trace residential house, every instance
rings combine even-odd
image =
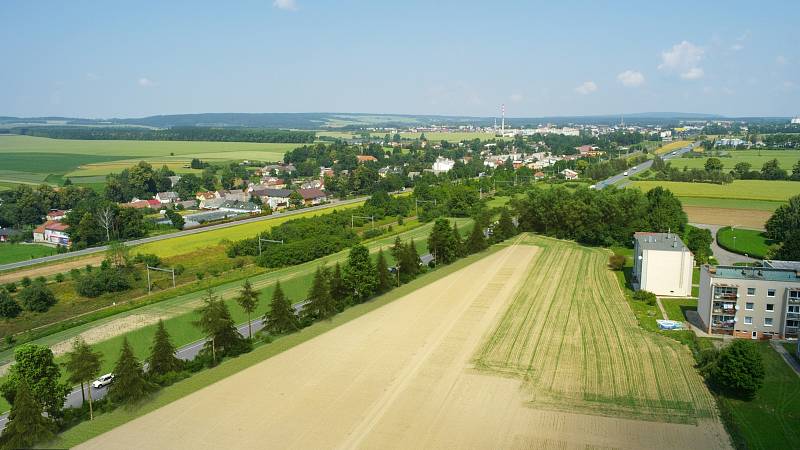
[[[179,201],[174,204],[177,208],[178,205],[184,209],[193,209],[197,208],[198,201],[194,199],[189,200]]]
[[[401,175],[403,170],[399,167],[395,166],[387,166],[379,169],[378,172],[379,177],[384,178],[391,174],[396,175]]]
[[[713,334],[726,334],[741,338],[758,339],[777,337],[782,338],[797,337],[800,329],[800,262],[788,261],[772,261],[766,260],[761,267],[729,266],[715,266],[705,265],[701,267],[698,306],[698,313],[703,323],[704,331]]]
[[[534,173],[534,179],[538,181],[543,179],[547,176],[542,172],[540,171],[536,171],[538,172]]]
[[[578,173],[570,169],[565,169],[560,172],[564,177],[567,180],[574,180],[578,178]]]
[[[412,171],[408,173],[408,177],[412,180],[419,176],[420,176],[421,173],[417,171]]]
[[[432,169],[435,174],[446,173],[450,171],[455,165],[455,161],[444,157],[439,156],[433,164]]]
[[[233,201],[227,200],[222,203],[218,209],[221,211],[238,213],[257,214],[261,212],[261,208],[257,205],[251,202]]]
[[[199,204],[199,208],[204,209],[213,210],[217,210],[227,201],[223,198],[211,197],[213,198],[200,200]]]
[[[56,221],[48,221],[43,224],[35,228],[33,234],[34,242],[46,243],[69,246],[71,242],[68,233],[69,226],[63,223]]]
[[[305,205],[317,205],[325,201],[327,197],[324,191],[317,189],[298,189],[297,191],[303,199]]]
[[[358,163],[372,162],[376,162],[377,158],[371,155],[356,155]]]
[[[596,156],[603,153],[599,151],[599,147],[590,145],[583,145],[575,148],[579,153],[583,157],[589,157]]]
[[[177,193],[172,191],[165,192],[161,192],[156,194],[155,199],[159,201],[162,204],[169,204],[174,203],[180,200],[180,199]]]
[[[182,176],[178,175],[174,175],[176,176],[169,176],[168,178],[170,181],[171,185],[170,187],[174,188],[182,178]]]
[[[66,215],[68,211],[59,210],[57,209],[52,209],[54,210],[50,210],[46,216],[46,220],[51,221],[59,221],[63,219]]]
[[[203,202],[205,200],[209,200],[213,199],[217,197],[215,193],[210,191],[205,191],[207,192],[199,192],[196,194],[196,198],[199,202]]]
[[[0,227],[0,242],[8,242],[12,237],[13,236],[21,234],[22,233],[18,230],[8,228],[4,228]]]
[[[308,180],[301,183],[300,186],[301,189],[323,189],[324,191],[324,185],[323,180],[319,180],[313,179],[315,180]]]
[[[333,168],[325,167],[320,167],[320,178],[324,178],[325,176],[329,177],[333,177],[335,174]]]
[[[276,164],[267,165],[261,168],[256,171],[256,175],[261,176],[265,176],[276,175],[282,173],[292,173],[297,170],[293,164],[280,163]]]
[[[269,176],[261,178],[261,185],[262,185],[268,188],[281,189],[285,188],[286,184],[285,180],[275,177]]]
[[[285,208],[289,206],[289,198],[292,192],[291,190],[285,189],[263,189],[262,203],[269,206],[273,211]]]
[[[233,189],[231,190],[220,190],[215,192],[216,198],[221,198],[228,201],[234,201],[245,202],[249,201],[249,196],[247,192],[243,190],[239,189]]]
[[[686,297],[691,296],[692,280],[692,272],[694,261],[694,256],[675,233],[660,233],[638,232],[634,236],[634,256],[633,281],[634,289],[650,291],[659,296],[669,296]]]

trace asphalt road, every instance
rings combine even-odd
[[[750,263],[758,261],[758,259],[742,255],[728,251],[719,246],[716,238],[718,230],[723,226],[719,225],[702,224],[694,223],[689,223],[693,226],[704,229],[708,229],[712,235],[712,239],[711,248],[713,255],[717,260],[720,265],[732,265],[736,263]]]
[[[602,189],[610,185],[612,185],[622,180],[627,179],[623,172],[613,176],[605,180],[599,182],[594,185],[594,189]],[[698,143],[694,143],[690,145],[661,156],[665,162],[674,158],[678,158],[685,153],[691,150]],[[629,176],[631,176],[649,169],[652,165],[652,160],[649,160],[627,170]]]
[[[195,358],[202,349],[207,340],[207,338],[188,344],[180,348],[176,351],[176,356],[182,360],[189,361]],[[75,386],[73,390],[66,396],[64,408],[73,408],[80,407],[83,401],[80,386]],[[106,395],[108,387],[104,387],[97,389],[90,386],[86,387],[92,391],[92,398],[95,400],[101,399]],[[263,328],[263,323],[261,318],[251,320],[252,330],[254,334]],[[248,337],[248,323],[237,325],[238,332],[244,337]],[[8,418],[8,413],[5,413],[0,416],[0,431],[5,428]]]
[[[268,220],[278,217],[290,216],[318,210],[328,208],[332,206],[352,204],[362,201],[368,197],[359,197],[354,199],[342,200],[334,200],[326,204],[297,210],[285,211],[283,212],[279,211],[267,216],[262,216],[230,222],[205,227],[179,231],[173,233],[127,241],[123,243],[128,246],[133,246],[148,243],[216,230],[240,225],[250,223]],[[99,246],[71,252],[43,257],[22,261],[0,265],[0,272],[34,265],[49,262],[50,262],[107,251],[108,246]]]

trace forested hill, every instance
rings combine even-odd
[[[315,138],[315,132],[271,129],[230,128],[192,127],[180,127],[158,130],[133,127],[99,127],[63,126],[59,127],[47,126],[16,127],[11,129],[11,133],[58,139],[100,140],[147,140],[170,141],[207,141],[230,142],[285,143],[312,143]]]

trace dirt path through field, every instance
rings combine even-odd
[[[32,279],[41,276],[47,277],[55,274],[68,272],[74,268],[83,268],[88,264],[95,265],[99,265],[105,257],[104,253],[99,255],[88,256],[65,262],[54,264],[49,264],[22,270],[5,273],[0,273],[0,283],[7,283],[20,280],[26,276]]]
[[[80,448],[187,448],[196,449],[243,448],[606,448],[725,448],[712,427],[638,421],[534,409],[526,403],[520,380],[483,373],[473,369],[471,358],[506,309],[537,254],[537,247],[516,244],[340,327],[83,444]]]

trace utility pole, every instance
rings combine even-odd
[[[284,244],[284,240],[274,240],[262,238],[259,236],[258,240],[259,250],[259,255],[263,254],[262,253],[262,242]]]

